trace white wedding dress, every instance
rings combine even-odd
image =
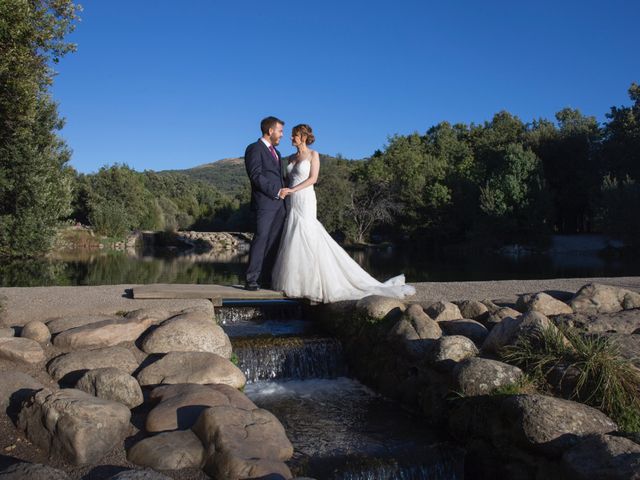
[[[317,302],[333,302],[359,299],[369,295],[379,295],[400,298],[414,294],[415,290],[412,286],[406,285],[404,275],[396,276],[383,283],[372,277],[336,243],[316,217],[317,207],[315,192],[312,185],[290,194],[290,208],[288,212],[277,257],[272,276],[272,288],[283,292],[289,297],[299,298],[304,297]],[[292,188],[309,178],[311,164],[309,160],[303,160],[297,163],[290,163],[287,167]]]

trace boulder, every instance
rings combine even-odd
[[[614,346],[618,351],[619,356],[627,360],[638,368],[640,369],[640,335],[636,334],[629,335],[625,334],[607,333],[597,335],[607,338]]]
[[[172,480],[172,478],[165,475],[161,473],[151,469],[145,469],[143,470],[128,470],[120,472],[117,474],[108,478],[107,480]]]
[[[76,351],[56,357],[48,365],[47,370],[51,377],[58,381],[75,384],[84,373],[88,370],[111,367],[116,368],[130,374],[134,372],[138,367],[138,363],[135,357],[131,351],[122,347],[108,347],[101,349]]]
[[[41,344],[47,344],[51,338],[51,334],[47,326],[43,322],[37,321],[31,321],[24,325],[21,332],[21,337],[31,339]]]
[[[129,374],[116,368],[111,367],[88,370],[76,384],[75,388],[103,399],[115,401],[123,404],[131,409],[142,404],[144,399],[141,388],[136,379]]]
[[[463,336],[455,335],[451,336],[444,336],[437,340],[429,355],[429,360],[438,370],[445,371],[449,371],[453,369],[457,363],[465,359],[476,355],[479,353],[477,348],[471,340]]]
[[[1,471],[0,472],[0,480],[69,480],[70,477],[63,471],[54,468],[47,465],[23,462],[18,462]]]
[[[515,318],[520,317],[521,313],[509,307],[498,307],[497,309],[490,312],[488,316],[481,322],[486,326],[488,330],[492,330],[495,325],[501,323],[503,319],[508,318]]]
[[[569,314],[573,313],[573,309],[565,303],[543,292],[539,292],[539,293],[523,295],[518,298],[517,305],[518,310],[525,312],[530,311],[536,311],[546,316],[550,316],[564,314]]]
[[[457,304],[462,316],[462,318],[466,319],[481,320],[485,319],[489,315],[489,310],[486,305],[481,302],[474,300],[468,300],[460,302]]]
[[[587,333],[602,333],[609,332],[614,333],[631,334],[640,329],[640,309],[633,309],[613,313],[599,314],[590,314],[576,313],[556,316],[552,319],[556,325],[571,328],[575,328]]]
[[[15,330],[12,328],[7,327],[5,328],[0,328],[0,338],[10,338],[15,336]]]
[[[249,478],[284,471],[289,479],[291,474],[283,463],[293,456],[293,447],[287,437],[284,428],[273,414],[263,409],[244,410],[228,405],[222,405],[204,410],[193,427],[193,430],[205,446],[207,455],[204,471],[215,478]]]
[[[570,302],[570,305],[575,312],[588,314],[599,313],[612,313],[629,309],[640,308],[640,294],[632,291],[612,286],[594,283],[590,283],[582,287],[576,294]]]
[[[223,384],[211,385],[187,384],[157,386],[151,393],[150,400],[159,402],[148,414],[145,427],[148,432],[159,432],[188,429],[192,427],[204,409],[211,407],[227,405],[246,410],[252,410],[258,408],[249,398],[235,388]]]
[[[93,323],[100,322],[106,320],[116,320],[122,317],[113,315],[112,315],[69,315],[71,316],[59,317],[50,319],[45,322],[52,335],[55,335],[61,332]]]
[[[558,457],[588,435],[609,433],[617,430],[617,425],[608,417],[596,409],[583,404],[558,398],[534,394],[535,395],[491,396],[468,397],[459,401],[449,417],[449,425],[454,436],[461,438],[472,438],[476,437],[489,440],[495,448],[502,449],[517,447],[551,457]]]
[[[357,301],[356,305],[356,309],[359,313],[363,314],[372,319],[379,320],[389,317],[399,317],[400,315],[406,308],[405,304],[398,299],[375,295],[370,295]]]
[[[18,426],[30,441],[44,450],[51,456],[61,456],[73,464],[86,464],[97,463],[114,448],[122,443],[129,430],[130,410],[122,404],[98,398],[76,389],[62,389],[55,392],[45,388],[36,393],[23,407],[18,417]]]
[[[433,345],[435,339],[441,338],[442,332],[437,323],[430,318],[419,305],[414,304],[409,306],[400,319],[388,333],[388,339],[397,346],[402,353],[406,354],[415,359],[422,359]]]
[[[452,320],[437,322],[446,335],[459,335],[467,337],[474,342],[477,346],[481,346],[488,334],[488,330],[484,325],[477,321],[469,319],[463,319],[459,320]]]
[[[153,317],[134,318],[120,317],[113,319],[108,319],[66,330],[60,333],[55,337],[53,342],[56,347],[63,349],[77,349],[114,346],[124,342],[133,342],[156,321]]]
[[[547,329],[557,331],[555,325],[545,316],[537,312],[531,311],[516,318],[506,317],[490,331],[482,346],[482,350],[486,352],[497,352],[507,345],[513,345],[522,335],[536,335]]]
[[[584,440],[565,452],[562,458],[564,469],[570,478],[578,480],[598,480],[602,479],[613,480],[640,480],[640,445],[626,438],[609,435],[595,435]]]
[[[203,352],[170,352],[159,360],[143,369],[137,376],[139,382],[141,386],[152,385],[188,383],[205,384],[225,384],[237,388],[243,388],[246,382],[246,378],[242,371],[227,359],[213,353]]]
[[[213,318],[199,311],[176,315],[166,320],[144,338],[141,348],[148,353],[189,352],[206,352],[216,354],[229,359],[232,351],[230,340],[222,328],[216,324]]]
[[[466,396],[472,396],[489,394],[497,388],[517,383],[522,376],[523,372],[517,367],[501,362],[483,358],[473,357],[465,359],[458,363],[454,369],[453,374],[454,382],[456,390],[462,393]]]
[[[449,302],[440,302],[433,303],[425,312],[433,319],[438,322],[443,321],[449,320],[462,319],[463,317],[457,305],[453,303]]]
[[[37,391],[45,387],[42,384],[27,374],[17,371],[4,371],[0,376],[0,410],[4,411],[8,409],[13,412],[17,412],[22,402],[30,397]]]
[[[205,450],[198,437],[190,430],[167,432],[143,439],[127,451],[127,459],[135,464],[152,468],[156,470],[177,470],[185,468],[199,468],[203,466]]]
[[[172,316],[172,315],[169,311],[161,309],[149,308],[143,308],[128,312],[125,316],[126,319],[134,321],[138,321],[151,319],[153,325],[158,324]]]
[[[6,338],[0,338],[0,358],[12,361],[34,364],[44,361],[45,357],[44,351],[38,342],[27,338],[4,337]]]
[[[239,457],[230,452],[223,452],[215,455],[215,461],[206,465],[204,470],[213,478],[220,479],[243,479],[266,480],[285,480],[293,477],[286,463],[275,460],[261,459],[250,459]]]

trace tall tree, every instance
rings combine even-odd
[[[71,0],[1,0],[0,5],[0,256],[33,256],[49,248],[57,222],[70,213],[72,170],[67,165],[70,155],[68,148],[56,133],[63,125],[48,90],[53,81],[54,73],[52,67],[61,57],[75,49],[74,45],[65,41],[65,36],[73,30],[79,9]]]

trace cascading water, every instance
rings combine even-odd
[[[303,319],[301,307],[288,303],[223,307],[216,312],[218,321],[231,338],[234,354],[248,381],[245,392],[259,407],[269,410],[282,422],[296,452],[289,464],[295,474],[323,480],[455,480],[463,478],[463,451],[441,441],[435,433],[421,424],[420,419],[408,414],[398,405],[383,398],[357,381],[346,377],[347,371],[340,341],[321,335],[313,322]]]
[[[331,338],[317,337],[270,337],[244,337],[233,340],[233,350],[238,359],[238,366],[245,374],[249,383],[267,379],[292,379],[333,378],[346,375],[346,368],[342,353],[342,347],[339,341]]]

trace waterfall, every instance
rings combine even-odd
[[[249,337],[233,340],[233,350],[238,359],[238,366],[245,373],[248,382],[270,379],[292,379],[333,378],[347,374],[343,356],[342,347],[339,341],[333,338],[313,337]]]

